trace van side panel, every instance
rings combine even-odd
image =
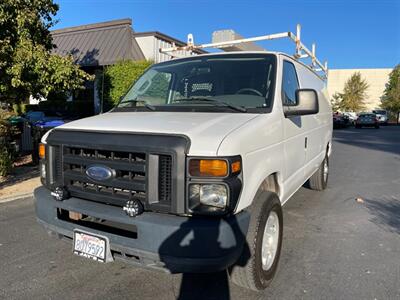
[[[260,114],[257,118],[253,119],[226,137],[222,142],[218,150],[218,156],[225,156],[236,155],[242,152],[243,187],[236,211],[242,210],[250,205],[258,189],[266,177],[273,173],[281,174],[284,163],[282,136],[282,126],[281,107],[279,107],[279,113]],[[273,110],[278,109],[275,105]]]
[[[307,139],[306,158],[304,168],[305,179],[308,179],[319,167],[325,156],[328,143],[330,143],[332,134],[332,112],[325,82],[320,79],[310,70],[301,64],[296,62],[295,65],[298,75],[300,86],[302,88],[311,88],[317,91],[319,102],[319,113],[317,114],[303,116],[302,120],[304,121],[304,129]]]

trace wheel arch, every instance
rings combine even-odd
[[[281,193],[282,195],[281,185],[280,176],[278,172],[275,172],[270,174],[263,180],[258,189],[258,191],[268,191],[273,192],[277,194],[280,200],[281,200]]]
[[[328,158],[331,154],[332,150],[332,141],[328,141],[326,148],[326,153],[328,156]]]

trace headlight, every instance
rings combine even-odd
[[[224,209],[227,205],[228,193],[226,185],[222,184],[191,184],[189,192],[189,202],[192,210],[194,208],[199,204],[212,207]]]
[[[225,185],[215,184],[211,184],[207,185],[201,185],[200,190],[200,203],[205,204],[203,205],[214,206],[219,208],[223,208],[226,207],[227,201],[227,190]]]
[[[43,162],[41,162],[40,165],[40,174],[42,179],[45,179],[46,177],[46,164]]]
[[[242,161],[240,156],[231,156],[227,157],[188,157],[187,168],[187,199],[186,206],[188,214],[199,215],[224,215],[234,211],[241,191],[243,178],[242,173]]]
[[[40,178],[41,182],[45,187],[46,185],[46,165],[45,160],[41,159],[43,160],[40,160],[39,164]]]

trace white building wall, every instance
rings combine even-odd
[[[147,60],[151,60],[157,63],[167,61],[172,59],[172,56],[164,53],[160,53],[159,48],[168,48],[173,46],[172,43],[166,41],[158,38],[154,36],[145,36],[143,37],[136,37],[136,40],[144,55]],[[180,57],[183,56],[188,56],[193,55],[187,51],[178,51],[173,54]]]
[[[138,44],[141,49],[144,56],[145,56],[146,60],[154,60],[154,55],[155,41],[155,37],[153,36],[144,36],[142,37],[135,37],[136,40]]]
[[[367,92],[367,98],[365,99],[365,103],[367,110],[372,110],[379,107],[380,103],[381,103],[380,99],[383,94],[385,88],[385,84],[388,82],[390,71],[391,73],[392,69],[388,69],[332,69],[328,71],[328,87],[329,95],[332,97],[335,92],[342,93],[346,81],[356,72],[361,72],[361,77],[367,81],[369,85]]]

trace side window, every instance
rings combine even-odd
[[[284,61],[283,64],[282,86],[282,97],[283,105],[296,105],[295,92],[299,87],[296,71],[294,66],[291,62],[287,61]]]

